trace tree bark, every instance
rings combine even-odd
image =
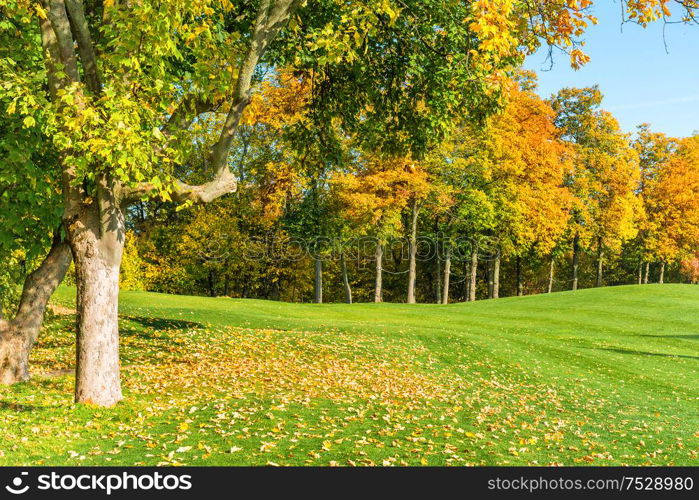
[[[547,293],[552,293],[553,286],[554,280],[554,273],[555,259],[552,255],[550,258],[549,271],[548,284],[547,289]]]
[[[477,275],[478,257],[478,247],[475,242],[472,246],[470,265],[469,276],[469,296],[468,300],[472,302],[476,300]]]
[[[315,261],[315,269],[314,292],[314,301],[319,304],[323,302],[322,265],[322,261],[320,256],[316,256]]]
[[[77,314],[77,341],[75,402],[111,407],[122,399],[120,379],[118,315],[119,272],[123,251],[125,232],[124,215],[113,195],[114,190],[106,179],[101,179],[98,189],[98,201],[81,205],[74,214],[64,220],[75,263],[77,294],[76,304]]]
[[[441,298],[443,304],[448,304],[449,298],[450,279],[451,265],[451,248],[448,246],[445,250],[445,259],[443,273],[443,281],[442,286],[443,286]]]
[[[436,252],[435,257],[436,270],[435,275],[435,301],[438,305],[442,303],[442,270],[441,261],[439,256],[439,252]]]
[[[663,261],[661,261],[659,273],[659,277],[658,282],[659,284],[663,284],[664,282],[664,278],[666,263]]]
[[[637,275],[638,273],[637,281],[639,285],[642,284],[643,270],[643,265],[642,261],[639,261]]]
[[[522,276],[521,261],[521,257],[517,254],[516,261],[516,280],[517,296],[523,296],[523,287]]]
[[[31,273],[26,278],[17,312],[14,317],[8,321],[0,317],[0,384],[7,385],[27,380],[29,376],[29,355],[40,331],[48,301],[55,290],[63,279],[71,261],[71,251],[67,243],[61,240],[58,230],[52,246],[43,262]]]
[[[376,263],[375,291],[374,296],[374,302],[378,303],[382,301],[382,269],[383,249],[383,245],[381,242],[377,242],[375,255]]]
[[[412,304],[416,302],[415,297],[416,267],[417,239],[417,225],[419,209],[417,200],[414,200],[412,205],[411,216],[411,220],[409,242],[409,267],[408,280],[407,303]]]
[[[352,293],[350,283],[349,283],[347,267],[345,257],[343,251],[340,254],[340,259],[342,275],[343,284],[345,292],[345,302],[348,304],[352,304]]]
[[[493,275],[493,285],[492,298],[495,299],[499,298],[500,271],[500,255],[499,252],[493,262],[492,277]]]
[[[649,274],[650,264],[647,260],[645,263],[645,267],[644,274],[643,284],[648,284],[649,280]]]
[[[493,284],[494,286],[493,277],[493,262],[489,260],[490,261],[486,261],[487,286],[488,299],[493,299]]]
[[[597,264],[596,287],[600,287],[603,286],[603,266],[604,250],[603,243],[601,238],[598,239]]]
[[[579,257],[579,235],[576,231],[573,242],[573,251],[572,274],[572,290],[577,290],[578,286]]]

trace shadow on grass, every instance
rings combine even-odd
[[[183,320],[175,320],[158,318],[135,316],[122,316],[119,320],[123,323],[120,327],[120,335],[126,334],[150,338],[161,338],[156,335],[152,335],[151,332],[165,331],[170,330],[185,330],[189,329],[200,328],[205,326],[201,323]],[[136,325],[139,325],[145,329],[139,329]]]
[[[0,412],[8,411],[15,412],[34,412],[39,411],[45,409],[44,407],[33,405],[22,404],[4,401],[0,400]]]
[[[178,319],[151,318],[146,316],[122,316],[118,319],[125,322],[136,323],[146,328],[152,328],[156,330],[185,330],[191,328],[201,328],[205,324],[194,321],[189,321]]]
[[[699,360],[699,356],[684,355],[678,354],[655,353],[628,349],[616,348],[590,347],[584,347],[585,349],[602,350],[622,354],[626,354],[644,356],[660,357],[675,358],[681,358],[686,359]]]
[[[699,335],[636,335],[641,337],[656,338],[673,338],[685,340],[699,340]]]

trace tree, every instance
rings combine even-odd
[[[639,260],[638,275],[638,284],[648,281],[648,270],[650,261],[659,260],[658,256],[652,254],[648,246],[649,238],[653,239],[652,232],[654,228],[659,227],[654,222],[657,217],[653,212],[653,204],[651,203],[654,193],[653,187],[657,180],[659,172],[666,167],[676,147],[676,141],[661,133],[653,132],[648,124],[643,124],[638,127],[637,134],[633,144],[638,154],[641,174],[638,193],[643,203],[643,218],[639,222],[639,230],[634,246],[637,251]],[[645,279],[644,276],[644,261],[645,263]]]
[[[77,291],[77,345],[76,401],[109,406],[120,400],[117,311],[119,273],[124,243],[126,209],[144,198],[160,197],[186,205],[206,203],[236,190],[237,180],[228,162],[242,116],[265,69],[287,62],[318,77],[319,118],[340,117],[346,128],[376,149],[412,150],[417,156],[449,129],[449,117],[468,110],[473,119],[488,114],[498,96],[498,78],[542,37],[550,44],[571,45],[592,19],[586,11],[589,0],[566,2],[523,2],[507,0],[482,0],[472,3],[431,0],[371,3],[338,1],[264,0],[233,4],[227,0],[163,1],[144,0],[140,2],[63,0],[12,0],[2,5],[2,101],[30,127],[38,127],[54,149],[57,167],[52,185],[61,185],[63,229],[75,263]],[[189,184],[199,171],[190,159],[204,139],[195,135],[202,113],[216,113],[214,140],[205,143],[208,180],[200,184]],[[628,2],[631,12],[654,12],[658,2]],[[577,47],[569,51],[573,65],[584,63],[586,57]],[[46,262],[55,276],[60,263],[50,258]]]
[[[636,193],[639,177],[638,156],[630,145],[628,137],[620,131],[618,124],[611,114],[599,108],[603,97],[597,86],[583,89],[570,88],[562,90],[552,98],[551,103],[557,114],[556,123],[563,131],[563,137],[574,146],[575,153],[574,168],[566,181],[575,198],[571,214],[571,226],[573,254],[572,288],[577,290],[579,253],[582,246],[592,245],[596,247],[597,257],[597,286],[602,286],[604,252],[608,249],[618,251],[622,243],[634,237],[637,232],[637,215],[642,208]]]
[[[654,177],[648,184],[646,195],[649,215],[648,226],[648,233],[646,241],[648,252],[661,262],[659,280],[662,284],[665,264],[677,262],[693,254],[699,244],[699,184],[699,135],[679,140],[677,148],[657,171]]]

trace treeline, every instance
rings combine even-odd
[[[309,85],[301,78],[283,71],[263,83],[263,88],[249,107],[237,138],[235,172],[241,182],[237,193],[209,205],[179,212],[167,201],[142,201],[128,211],[129,230],[122,269],[122,287],[171,293],[258,298],[292,301],[396,301],[445,303],[609,285],[673,281],[696,281],[696,255],[699,243],[699,136],[675,140],[642,124],[633,135],[622,132],[613,115],[602,109],[602,95],[598,88],[564,89],[544,101],[535,94],[535,75],[522,73],[509,83],[504,108],[484,123],[464,122],[422,158],[381,154],[369,150],[348,133],[328,145],[316,134],[316,141],[299,141],[310,112]]]

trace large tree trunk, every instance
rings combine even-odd
[[[521,256],[517,254],[516,261],[516,280],[517,296],[523,296],[523,286],[522,275]]]
[[[378,303],[383,301],[382,294],[382,270],[383,248],[383,244],[377,241],[375,254],[376,266],[375,287],[374,298],[374,302]]]
[[[643,280],[643,284],[648,284],[649,280],[649,274],[650,264],[647,260],[645,263],[644,276]]]
[[[579,257],[579,236],[576,231],[573,242],[573,251],[572,274],[572,290],[577,290],[578,286]]]
[[[443,286],[441,298],[443,304],[448,304],[449,298],[450,277],[451,267],[451,250],[449,246],[445,250],[445,260],[443,272],[443,281],[442,286]]]
[[[662,260],[660,267],[658,283],[661,284],[665,283],[664,282],[664,278],[666,263],[663,261]]]
[[[553,286],[554,280],[554,273],[555,259],[552,255],[550,258],[549,269],[549,273],[547,289],[547,293],[552,293]]]
[[[345,302],[348,304],[352,304],[352,293],[350,283],[349,283],[347,267],[345,257],[343,252],[341,252],[340,255],[341,270],[342,274],[343,285],[345,292]]]
[[[417,236],[418,206],[418,202],[415,200],[412,205],[409,244],[409,267],[408,280],[407,303],[412,304],[416,302],[415,297],[416,268]]]
[[[596,287],[600,287],[603,286],[603,266],[604,250],[603,243],[601,238],[598,239],[597,264]]]
[[[113,197],[114,189],[99,189],[99,202],[81,206],[73,215],[67,216],[64,220],[75,263],[77,294],[76,304],[77,314],[77,341],[75,402],[107,406],[112,406],[122,399],[120,379],[118,315],[119,273],[123,251],[125,232],[123,212]]]
[[[470,264],[469,275],[469,295],[468,300],[472,302],[476,300],[477,277],[478,255],[478,247],[476,243],[472,243],[472,247]]]
[[[0,384],[7,385],[27,380],[29,376],[29,355],[39,333],[49,299],[63,279],[71,261],[71,251],[67,243],[62,241],[58,230],[53,244],[48,254],[39,267],[27,276],[16,315],[10,321],[0,318]]]
[[[323,302],[322,264],[322,260],[320,256],[316,256],[315,260],[314,281],[314,302],[319,304]]]
[[[500,271],[500,254],[499,251],[496,257],[493,262],[493,267],[492,271],[493,281],[492,298],[495,299],[499,298]]]

